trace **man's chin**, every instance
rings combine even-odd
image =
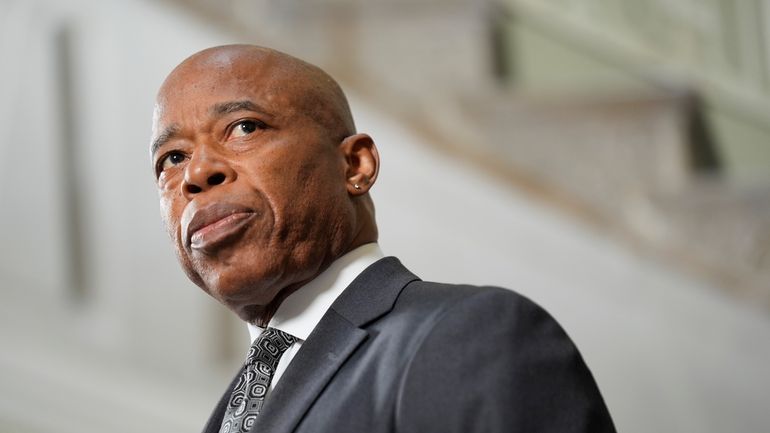
[[[271,317],[274,312],[268,313],[267,312],[272,309],[268,306],[251,304],[246,305],[232,306],[226,306],[234,313],[245,322],[257,325],[258,326],[266,326],[265,321],[269,321],[269,317]]]
[[[273,290],[271,284],[265,284],[268,279],[261,279],[258,284],[250,280],[232,279],[225,279],[220,276],[213,278],[202,278],[199,286],[212,297],[242,318],[245,314],[250,316],[253,311],[261,310],[273,302],[277,294],[278,290]]]

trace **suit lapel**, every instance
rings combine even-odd
[[[294,430],[312,404],[344,363],[360,344],[368,338],[368,332],[361,327],[391,310],[402,289],[410,282],[419,279],[401,265],[399,261],[391,256],[375,263],[358,276],[333,304],[307,339],[266,401],[264,407],[251,431],[253,433],[288,433]]]
[[[262,412],[251,432],[268,432],[275,433],[292,431],[335,373],[359,344],[367,338],[367,332],[353,326],[338,314],[331,311],[324,316],[317,329],[323,329],[320,333],[313,332],[292,361],[279,382],[267,399]]]

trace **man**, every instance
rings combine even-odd
[[[203,432],[501,432],[600,432],[615,431],[598,389],[575,347],[554,320],[532,302],[508,290],[422,282],[392,257],[384,258],[377,245],[377,229],[369,190],[377,179],[379,156],[372,138],[356,131],[345,96],[333,79],[319,69],[288,55],[264,48],[236,45],[207,49],[188,58],[172,72],[160,89],[154,115],[152,150],[162,215],[182,266],[190,279],[248,323],[253,342],[248,358],[213,412]]]

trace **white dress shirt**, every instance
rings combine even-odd
[[[377,243],[370,243],[361,246],[340,257],[314,279],[291,294],[283,301],[268,325],[294,336],[296,340],[284,353],[280,359],[268,390],[268,394],[274,387],[304,342],[332,304],[350,283],[369,266],[384,256]],[[248,328],[252,344],[258,338],[265,329],[249,323]]]

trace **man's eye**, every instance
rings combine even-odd
[[[266,129],[267,125],[260,121],[254,120],[243,120],[236,123],[232,129],[230,133],[230,138],[236,138],[243,137],[252,133],[259,129]]]
[[[165,170],[179,164],[183,162],[186,158],[184,154],[180,152],[171,152],[165,156],[160,163],[159,166],[160,171]]]

